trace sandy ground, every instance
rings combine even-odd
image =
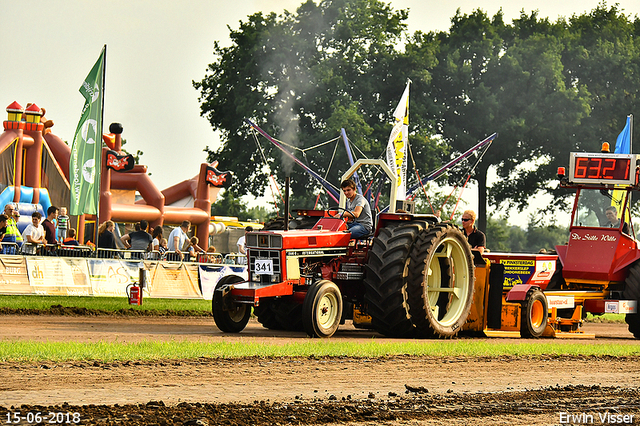
[[[549,357],[539,358],[446,358],[401,356],[386,359],[310,358],[224,360],[208,358],[154,362],[128,362],[0,363],[0,422],[23,405],[22,410],[80,410],[83,424],[150,424],[149,410],[164,421],[155,424],[225,424],[224,412],[239,412],[227,424],[323,423],[392,424],[560,424],[563,406],[570,410],[602,412],[602,403],[620,413],[637,414],[632,423],[640,419],[640,358]],[[218,331],[211,318],[183,318],[73,317],[1,315],[0,341],[70,341],[93,342],[186,341],[212,342],[237,341],[279,344],[308,339],[303,333],[266,330],[252,320],[244,333],[228,336]],[[595,340],[564,340],[560,342],[594,345],[622,344],[639,345],[623,324],[585,324],[585,331],[597,335]],[[334,340],[394,342],[371,331],[345,326],[334,336]],[[489,342],[532,342],[518,339],[483,339]],[[310,410],[302,419],[299,411]],[[296,411],[281,419],[281,413]]]

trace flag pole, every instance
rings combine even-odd
[[[633,114],[631,114],[629,115],[630,121],[630,148],[629,153],[632,153],[633,149],[632,151],[633,132]]]
[[[96,143],[100,144],[100,148],[98,152],[98,157],[99,161],[96,165],[96,170],[101,170],[102,166],[102,139],[104,124],[104,106],[105,92],[106,74],[107,52],[107,45],[105,44],[103,48],[104,52],[103,58],[102,81],[101,115],[100,126]],[[95,230],[94,231],[96,249],[98,246],[99,229],[100,221],[99,222],[100,215],[100,202],[102,189],[100,186],[99,191],[98,202],[96,214]],[[99,182],[101,182],[100,178]]]

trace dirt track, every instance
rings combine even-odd
[[[595,358],[441,358],[404,356],[385,359],[309,358],[220,360],[208,358],[151,363],[129,362],[105,363],[81,362],[24,364],[1,362],[0,422],[6,423],[8,412],[79,412],[82,424],[317,424],[333,423],[417,425],[444,424],[484,425],[489,424],[560,424],[562,412],[592,414],[595,424],[608,424],[598,418],[606,413],[634,415],[633,424],[640,424],[640,358],[609,359]],[[239,336],[222,335],[214,326],[211,318],[140,318],[17,316],[1,316],[0,340],[135,342],[145,340],[231,341],[238,340],[278,344],[307,338],[298,333],[268,331],[254,322]],[[598,339],[566,342],[585,344],[639,344],[621,324],[588,324],[586,331],[597,334]],[[387,340],[372,332],[348,328],[334,337],[366,342]],[[486,339],[490,343],[505,339]]]

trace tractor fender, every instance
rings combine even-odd
[[[505,298],[505,302],[524,302],[526,299],[529,292],[535,289],[540,289],[540,287],[536,285],[528,284],[518,284],[514,286],[507,294]]]

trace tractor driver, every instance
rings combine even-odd
[[[617,215],[617,210],[615,206],[610,206],[605,209],[605,214],[608,220],[608,221],[604,226],[612,228],[620,228],[620,220]],[[622,227],[622,232],[629,235],[629,228],[627,223],[625,222]]]
[[[347,222],[347,227],[350,232],[353,239],[362,239],[367,237],[372,231],[373,223],[370,206],[366,199],[361,195],[356,192],[356,183],[351,179],[347,179],[341,183],[341,188],[347,199],[343,216]]]

